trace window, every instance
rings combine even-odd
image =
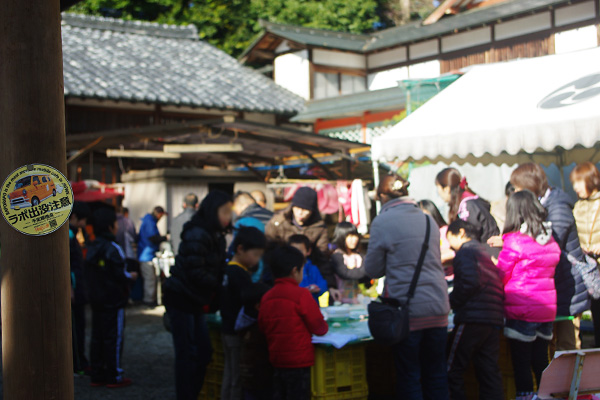
[[[34,185],[36,185],[40,184],[40,182],[39,177],[34,177],[33,180]]]
[[[46,177],[42,177],[42,182],[45,183],[47,182]]]
[[[323,73],[317,72],[315,75],[315,80],[314,99],[320,99],[335,96],[339,94],[338,76],[334,73]]]
[[[331,72],[315,72],[314,89],[314,99],[320,99],[362,92],[366,90],[366,85],[365,78],[362,76]]]
[[[341,74],[341,94],[345,95],[362,92],[366,90],[366,85],[364,77],[360,76],[347,75]]]

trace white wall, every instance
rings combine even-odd
[[[436,39],[423,42],[412,45],[410,45],[409,50],[409,59],[413,60],[430,56],[438,54],[438,40]]]
[[[595,5],[593,0],[588,2],[582,3],[565,7],[562,7],[555,10],[555,22],[556,26],[561,26],[569,24],[594,18],[595,16]]]
[[[366,60],[365,56],[358,54],[324,50],[314,49],[312,55],[312,60],[314,64],[321,65],[339,67],[359,69],[364,69],[366,66]]]
[[[427,62],[411,65],[408,67],[408,71],[409,79],[422,79],[440,77],[440,60],[433,60]]]
[[[377,68],[383,66],[401,63],[407,61],[407,52],[406,47],[400,47],[398,48],[369,55],[367,58],[367,65],[369,69]]]
[[[296,94],[308,100],[310,97],[310,80],[308,54],[307,50],[303,50],[295,53],[289,53],[276,57],[274,63],[274,81],[278,84]]]
[[[376,90],[394,87],[398,87],[398,81],[408,79],[408,67],[402,67],[400,68],[396,68],[379,72],[368,75],[368,90]]]
[[[598,45],[598,33],[595,25],[583,27],[580,28],[562,32],[555,34],[555,53],[559,54],[597,47]]]
[[[484,44],[491,42],[491,27],[482,27],[484,28],[475,29],[468,31],[448,36],[442,38],[442,52],[448,52]]]
[[[162,206],[168,212],[169,210],[167,206],[167,185],[162,182],[129,182],[125,184],[125,193],[123,205],[129,208],[130,217],[135,224],[138,231],[141,224],[141,220],[146,214],[151,212],[155,206]],[[157,225],[162,235],[167,234],[167,218],[162,218]]]
[[[495,40],[501,40],[524,35],[531,33],[551,28],[551,15],[549,11],[542,13],[501,23],[495,26]]]

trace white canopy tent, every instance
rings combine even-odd
[[[460,78],[382,136],[374,140],[372,147],[372,158],[375,162],[396,160],[420,162],[425,160],[449,163],[513,164],[531,161],[547,165],[554,163],[560,166],[568,165],[573,162],[600,161],[600,47],[590,50],[472,67]]]

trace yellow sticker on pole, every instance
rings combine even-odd
[[[40,236],[49,234],[60,228],[69,218],[72,210],[74,198],[70,183],[60,171],[50,166],[42,164],[30,164],[21,167],[12,172],[5,180],[1,187],[0,202],[2,215],[9,225],[23,234],[34,236]]]

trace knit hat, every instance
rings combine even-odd
[[[300,187],[296,192],[292,200],[292,206],[300,207],[307,210],[316,211],[315,208],[317,205],[317,195],[316,191],[309,187]]]

